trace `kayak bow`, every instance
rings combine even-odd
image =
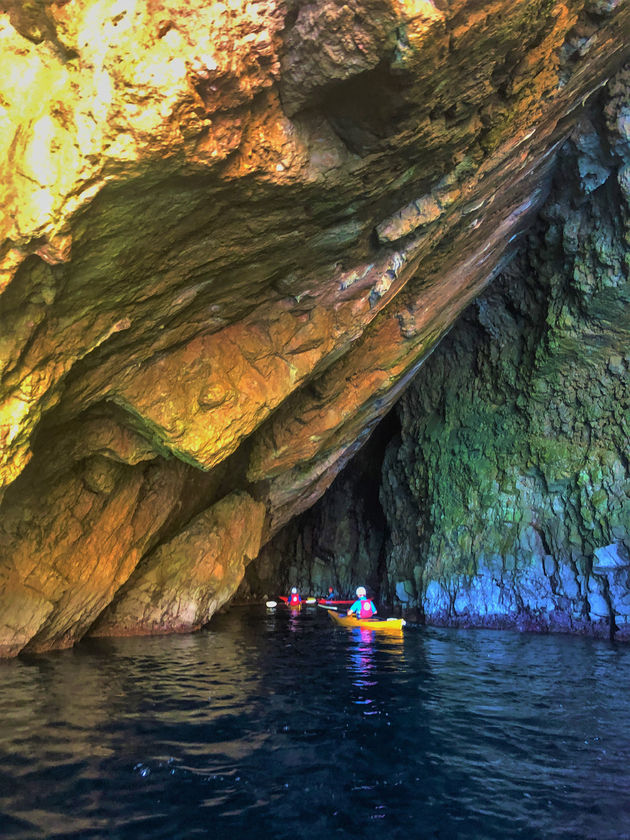
[[[406,624],[405,619],[399,618],[383,618],[359,619],[352,616],[345,616],[331,610],[328,613],[333,621],[347,628],[367,628],[379,632],[390,632],[401,633],[403,628]]]

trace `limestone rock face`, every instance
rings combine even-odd
[[[423,367],[395,408],[398,424],[371,457],[378,468],[370,486],[353,480],[360,468],[342,474],[321,502],[265,548],[265,559],[280,547],[294,579],[323,588],[328,578],[341,581],[337,568],[352,569],[384,600],[415,609],[430,623],[564,631],[630,640],[630,352],[630,192],[627,185],[630,159],[630,70],[625,70],[612,80],[596,108],[578,124],[559,154],[558,168],[550,195],[515,259],[465,313]],[[254,588],[263,569],[258,561],[248,572],[247,583]],[[365,565],[361,547],[369,537],[377,547]],[[374,494],[374,484],[380,485],[381,510],[365,504]],[[351,533],[351,541],[328,537]],[[293,541],[301,553],[287,550]]]
[[[335,480],[320,502],[293,520],[264,546],[255,562],[248,565],[243,581],[237,593],[237,599],[262,601],[265,594],[289,591],[295,584],[301,593],[327,594],[331,585],[338,593],[353,594],[359,582],[367,586],[373,594],[379,592],[385,567],[387,522],[379,500],[384,454],[396,427],[395,415],[393,411],[377,428],[364,446]]]
[[[389,577],[415,581],[412,592],[428,620],[464,624],[569,630],[630,639],[630,472],[628,468],[630,400],[630,195],[626,182],[630,148],[627,114],[630,75],[627,71],[615,80],[601,121],[582,123],[565,148],[553,193],[519,260],[468,312],[401,400],[402,443],[387,454],[383,500],[392,523]],[[398,515],[395,504],[402,488],[414,517]],[[420,535],[416,557],[411,557],[404,535],[409,529]]]
[[[95,633],[158,632],[196,628],[236,588],[246,561],[280,528],[318,499],[405,389],[439,339],[509,258],[546,195],[557,151],[584,107],[628,56],[629,4],[588,0],[451,0],[352,0],[348,2],[128,0],[0,2],[0,198],[0,495],[0,651],[6,654],[71,644],[95,626]]]
[[[197,629],[207,622],[214,612],[228,600],[243,577],[245,564],[256,557],[260,548],[260,538],[265,508],[246,494],[237,492],[227,496],[196,517],[171,540],[160,544],[144,563],[137,577],[133,574],[119,593],[115,603],[100,616],[92,630],[94,635],[165,633]]]

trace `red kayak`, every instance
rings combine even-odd
[[[350,605],[355,602],[352,600],[332,600],[324,598],[318,598],[317,601],[318,604],[342,605]]]

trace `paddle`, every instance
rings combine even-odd
[[[318,603],[317,606],[328,610],[335,611],[339,611],[339,608],[334,606],[329,605],[322,603]]]
[[[297,604],[293,605],[290,604],[288,596],[279,596],[281,601],[285,604],[289,606],[299,606],[303,604],[308,605],[314,605],[317,603],[317,599],[311,596],[304,598]]]

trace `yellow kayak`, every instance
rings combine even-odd
[[[330,617],[337,623],[348,628],[368,628],[375,631],[401,633],[403,628],[406,624],[405,620],[401,618],[393,618],[381,619],[377,618],[367,619],[359,619],[352,616],[341,615],[337,612],[330,610],[329,613]]]

